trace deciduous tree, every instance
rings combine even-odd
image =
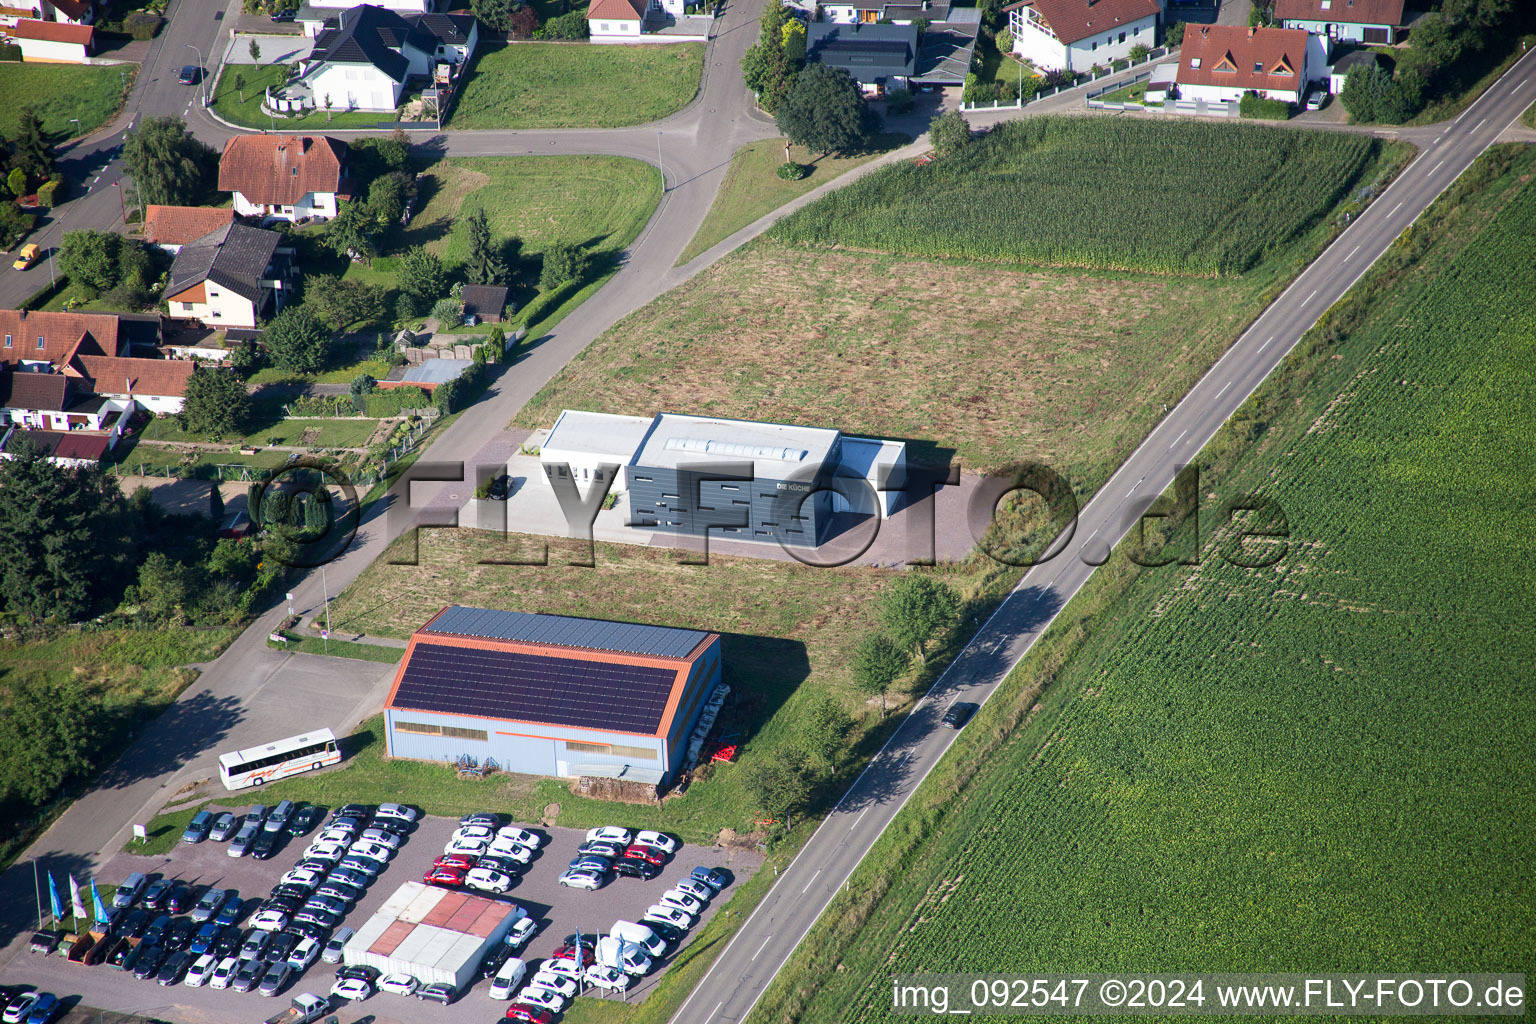
[[[402,297],[408,300],[413,315],[423,315],[440,298],[444,296],[448,288],[446,272],[439,257],[419,246],[407,251],[401,261],[399,276],[399,287]]]
[[[89,697],[76,685],[53,685],[40,681],[28,681],[10,688],[0,705],[0,801],[19,800],[35,806],[45,803],[66,784],[87,774],[94,765],[94,756],[105,721],[101,701]]]
[[[579,246],[564,242],[556,242],[544,251],[540,277],[540,287],[547,291],[551,290],[571,281],[580,281],[587,271],[589,260],[588,254]]]
[[[277,367],[294,372],[309,373],[322,371],[329,362],[331,351],[331,332],[306,304],[286,307],[269,324],[263,334],[263,339]]]
[[[870,129],[869,112],[857,84],[845,70],[818,63],[808,65],[796,75],[783,102],[779,104],[776,114],[777,126],[791,141],[821,153],[846,152],[854,149],[866,139]]]
[[[904,575],[885,596],[881,604],[881,619],[896,642],[925,661],[925,646],[935,636],[953,625],[959,610],[958,598],[948,585],[931,576],[913,573]]]
[[[243,433],[249,420],[251,405],[249,395],[244,384],[236,374],[222,369],[200,368],[187,380],[183,409],[179,416],[185,429],[198,434],[236,435]]]
[[[910,661],[910,653],[898,645],[885,633],[876,632],[865,635],[856,647],[852,664],[852,674],[856,686],[863,694],[880,697],[882,719],[886,712],[886,696],[896,681],[906,670]]]
[[[195,205],[210,191],[218,162],[218,152],[189,134],[184,122],[179,117],[151,117],[143,120],[129,135],[123,147],[122,158],[126,170],[133,180],[141,203],[165,205]]]
[[[940,156],[946,156],[956,152],[971,141],[969,124],[959,110],[950,110],[935,118],[930,127],[930,140],[936,153]]]

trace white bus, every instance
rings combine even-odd
[[[221,780],[227,789],[235,790],[284,778],[303,772],[338,763],[340,756],[335,735],[329,728],[260,746],[220,755],[219,770]]]

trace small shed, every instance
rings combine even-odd
[[[1345,86],[1348,73],[1357,68],[1380,67],[1380,55],[1372,50],[1364,49],[1357,49],[1346,53],[1339,57],[1328,70],[1329,92],[1333,95],[1341,94]]]
[[[1145,89],[1144,99],[1146,103],[1151,104],[1162,103],[1167,99],[1174,86],[1178,70],[1178,62],[1168,62],[1154,66]]]
[[[502,321],[504,311],[507,305],[508,287],[501,285],[466,285],[462,290],[461,297],[463,301],[466,323],[472,316],[476,322],[497,323]]]

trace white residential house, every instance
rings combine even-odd
[[[8,31],[21,50],[23,63],[86,63],[94,52],[94,29],[89,25],[27,19],[19,19]]]
[[[1404,20],[1404,0],[1275,0],[1274,17],[1280,27],[1301,30],[1324,36],[1332,41],[1371,44],[1392,44],[1396,42]]]
[[[586,14],[589,30],[589,38],[592,43],[630,43],[639,42],[648,11],[649,0],[593,0]]]
[[[469,14],[402,13],[374,4],[366,4],[346,9],[320,26],[312,53],[303,61],[298,86],[310,94],[304,105],[320,109],[392,112],[397,108],[411,78],[427,81],[437,77],[438,65],[458,66],[470,58],[478,40],[478,22]]]
[[[280,234],[234,222],[182,247],[171,266],[165,294],[171,316],[195,319],[214,328],[256,328],[258,320],[280,312],[293,288],[291,249],[279,249]]]
[[[1213,25],[1198,26],[1188,26],[1181,48],[1177,84],[1180,99],[1213,102],[1238,102],[1247,92],[1297,105],[1303,100],[1311,82],[1327,77],[1324,40],[1300,30]]]
[[[307,219],[330,219],[336,215],[339,201],[349,197],[350,182],[346,173],[347,143],[323,136],[244,134],[233,137],[226,145],[220,163],[218,189],[233,193],[234,209],[240,215],[297,221]]]
[[[1023,0],[1005,7],[1014,39],[1013,52],[1040,70],[1080,72],[1129,57],[1132,49],[1139,44],[1151,48],[1157,44],[1157,29],[1163,6],[1162,0]]]

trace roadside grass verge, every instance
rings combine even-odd
[[[404,654],[404,650],[373,644],[334,639],[327,641],[323,638],[311,636],[302,636],[295,633],[284,633],[290,638],[286,644],[276,644],[268,639],[268,647],[288,652],[333,657],[338,657],[392,664],[397,663]]]
[[[1153,962],[1168,970],[1401,970],[1450,959],[1520,969],[1530,960],[1531,924],[1506,899],[1533,884],[1524,842],[1533,827],[1531,687],[1532,611],[1518,596],[1533,542],[1531,482],[1519,465],[1536,411],[1514,368],[1533,357],[1530,312],[1511,297],[1536,289],[1536,150],[1504,145],[1485,155],[1324,318],[1201,454],[1203,510],[1248,492],[1275,498],[1291,520],[1287,554],[1270,569],[1243,569],[1219,557],[1228,536],[1218,516],[1203,520],[1201,565],[1140,570],[1119,551],[1072,600],[888,828],[748,1019],[891,1021],[888,975],[959,961],[978,972],[1015,970],[1022,954],[1041,972],[1110,970]]]
[[[848,155],[821,156],[803,147],[791,147],[791,160],[812,169],[804,178],[791,182],[778,177],[775,170],[784,162],[784,140],[762,140],[748,144],[736,152],[703,223],[676,261],[676,265],[684,264],[724,239],[795,198],[886,152],[911,141],[905,134],[885,132],[867,152]]]
[[[1523,34],[1512,32],[1495,42],[1492,52],[1485,58],[1492,61],[1485,72],[1464,88],[1429,104],[1404,124],[1408,126],[1428,125],[1455,118],[1490,87],[1501,76],[1532,46],[1536,46],[1536,34],[1528,31]],[[1529,15],[1524,15],[1528,27],[1532,21]]]
[[[96,66],[0,62],[0,95],[5,95],[10,113],[0,117],[0,129],[8,138],[14,135],[15,119],[21,110],[31,107],[41,120],[45,135],[55,142],[89,134],[102,126],[116,114],[138,71],[138,65]]]
[[[483,45],[475,55],[460,94],[450,114],[448,126],[455,129],[623,127],[658,120],[684,107],[698,91],[703,59],[703,43],[615,46],[599,46],[586,43],[520,43]]]

